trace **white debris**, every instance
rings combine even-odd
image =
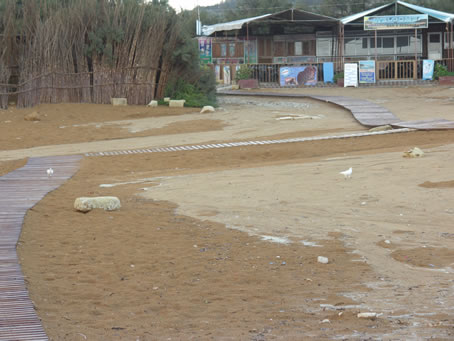
[[[52,168],[48,168],[50,169],[46,169],[48,170],[46,171],[48,176],[51,177],[53,175],[54,171]]]
[[[263,235],[265,236],[261,236],[261,239],[265,241],[268,241],[283,244],[290,244],[290,240],[284,237],[279,237],[269,236]]]
[[[409,150],[409,151],[404,152],[404,155],[402,156],[412,158],[420,157],[424,156],[424,152],[419,148],[418,147],[414,147],[414,148]]]
[[[388,240],[383,241],[387,244],[391,244],[392,243]]]
[[[204,106],[200,112],[201,114],[206,113],[214,113],[215,111],[214,107],[210,106]]]
[[[320,322],[322,323],[331,323],[329,319],[325,319]]]
[[[357,316],[358,318],[373,319],[377,317],[377,313],[371,312],[368,312],[364,313],[358,313]]]
[[[329,263],[329,259],[327,257],[319,256],[318,256],[317,260],[318,262],[323,264],[327,264]]]

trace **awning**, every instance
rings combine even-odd
[[[270,16],[273,14],[267,14],[259,16],[243,19],[230,22],[216,24],[214,25],[208,25],[210,26],[204,25],[202,28],[202,35],[207,36],[208,36],[216,32],[223,31],[235,30],[240,29],[244,26],[243,25],[256,20],[265,18]]]
[[[292,23],[318,24],[324,24],[332,26],[337,24],[340,20],[327,16],[321,15],[306,11],[294,9],[287,10],[271,14],[267,14],[260,16],[238,20],[230,22],[216,24],[202,27],[202,35],[209,36],[216,32],[236,30],[242,29],[244,25],[252,22],[265,21],[276,24],[294,22]]]
[[[427,8],[407,3],[403,1],[397,1],[365,11],[349,16],[342,18],[341,21],[344,25],[355,21],[363,17],[373,14],[382,10],[390,7],[394,5],[395,6],[400,5],[406,7],[415,11],[421,14],[426,14],[430,17],[437,19],[443,22],[449,23],[454,21],[454,14]]]

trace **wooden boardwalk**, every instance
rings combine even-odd
[[[390,125],[399,128],[405,128],[423,130],[431,130],[454,129],[454,122],[438,118],[419,121],[402,121],[387,109],[367,100],[340,96],[322,96],[301,94],[289,93],[265,92],[256,92],[234,91],[221,91],[217,93],[223,95],[246,96],[278,97],[291,98],[308,98],[322,101],[334,104],[342,107],[350,111],[358,122],[362,125],[368,127],[376,127],[386,125]]]
[[[40,321],[35,312],[33,304],[30,300],[16,252],[16,247],[21,231],[25,213],[48,193],[61,185],[77,171],[81,156],[64,156],[59,157],[31,158],[24,167],[0,177],[0,341],[19,341],[28,340],[33,341],[48,340]],[[53,176],[47,177],[47,168],[53,168],[54,172]]]

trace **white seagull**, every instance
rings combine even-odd
[[[50,169],[47,169],[47,173],[48,177],[51,177],[53,175],[54,171],[52,168],[48,168]]]
[[[351,166],[348,170],[340,172],[340,174],[344,175],[344,177],[345,179],[350,178],[351,178],[352,174],[352,168]]]

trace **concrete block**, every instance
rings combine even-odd
[[[127,104],[127,99],[125,98],[111,98],[111,102],[113,106],[126,106]]]
[[[169,103],[169,107],[184,107],[185,101],[186,100],[170,100]]]

